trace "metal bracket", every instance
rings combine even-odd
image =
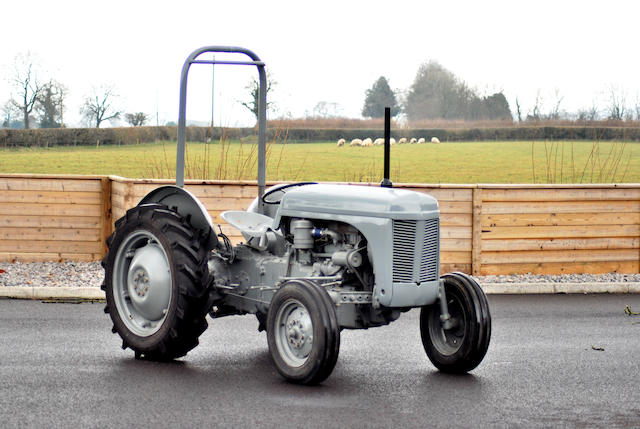
[[[336,305],[349,304],[372,304],[372,292],[352,291],[344,291],[332,289],[326,290]]]
[[[448,330],[452,328],[452,325],[450,313],[448,312],[448,308],[446,296],[444,286],[444,281],[440,278],[439,285],[439,291],[438,298],[440,305],[441,313],[440,318],[442,325],[443,329]]]

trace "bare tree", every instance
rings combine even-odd
[[[89,123],[94,124],[96,128],[99,128],[101,123],[105,121],[110,121],[119,118],[122,112],[113,107],[112,103],[117,97],[112,86],[103,86],[99,88],[94,88],[91,95],[86,97],[83,105],[81,109],[81,113]]]
[[[519,99],[516,97],[515,101],[517,117],[518,118],[518,122],[522,122],[522,111]]]
[[[552,109],[550,113],[549,114],[549,119],[553,120],[557,120],[560,119],[560,106],[565,96],[561,96],[559,88],[555,88],[554,93],[554,101]]]
[[[9,100],[3,105],[2,110],[2,125],[1,123],[2,128],[13,128],[16,122],[15,115],[17,110],[12,102]]]
[[[30,115],[34,109],[43,90],[43,86],[38,81],[33,58],[29,52],[25,55],[20,55],[16,56],[14,64],[15,70],[12,81],[15,91],[15,96],[11,98],[11,103],[22,112],[24,125],[25,130],[30,127]]]
[[[127,113],[125,114],[125,118],[126,122],[133,126],[142,126],[148,121],[149,117],[148,115],[142,112],[138,112],[136,113]]]
[[[626,99],[626,95],[623,89],[616,85],[611,85],[609,89],[609,94],[608,119],[617,120],[623,120],[627,115]]]
[[[342,113],[342,108],[339,104],[334,102],[320,101],[314,107],[311,113],[307,112],[305,116],[311,118],[332,118],[339,117]]]
[[[59,128],[64,126],[63,121],[64,101],[67,91],[66,87],[60,83],[52,80],[45,84],[37,102],[36,109],[39,115],[39,124],[41,128]]]
[[[542,114],[541,114],[543,103],[543,99],[540,90],[537,90],[536,95],[535,101],[532,113],[530,116],[529,114],[527,120],[533,120],[538,121],[542,119]]]

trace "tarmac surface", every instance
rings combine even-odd
[[[281,380],[270,360],[264,333],[258,333],[254,316],[230,317],[210,321],[199,346],[179,361],[161,364],[134,359],[132,350],[121,350],[119,336],[112,334],[110,318],[102,312],[104,304],[48,304],[30,300],[0,300],[0,417],[1,427],[342,427],[640,427],[640,322],[640,316],[625,315],[625,305],[637,312],[640,308],[640,294],[602,294],[594,295],[489,295],[494,328],[489,351],[481,365],[469,375],[453,376],[440,373],[429,362],[421,346],[417,311],[413,310],[389,326],[362,331],[343,331],[339,361],[332,375],[322,385],[310,387],[291,385]]]

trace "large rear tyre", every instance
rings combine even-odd
[[[471,277],[462,273],[453,273],[442,276],[451,324],[450,329],[445,329],[441,317],[440,302],[422,308],[420,318],[420,325],[422,341],[426,353],[431,362],[441,371],[449,373],[465,373],[477,367],[483,359],[488,349],[491,333],[491,318],[487,299],[479,284]]]
[[[198,337],[208,327],[205,318],[207,313],[206,260],[207,255],[206,238],[177,212],[159,204],[147,204],[130,209],[125,216],[117,221],[115,231],[107,241],[109,251],[103,261],[105,280],[102,287],[106,294],[105,312],[109,313],[113,323],[113,332],[119,334],[123,341],[123,349],[128,347],[134,350],[136,357],[166,361],[183,356],[198,344]]]
[[[267,318],[267,336],[270,353],[278,372],[288,381],[299,384],[316,384],[325,380],[333,371],[339,354],[340,340],[340,331],[333,303],[325,290],[312,281],[296,280],[288,282],[278,290],[271,301]]]

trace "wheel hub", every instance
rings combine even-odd
[[[289,321],[288,340],[289,344],[296,349],[302,349],[306,341],[310,337],[305,332],[305,328],[300,320],[294,319]]]
[[[291,366],[300,366],[305,362],[309,355],[313,346],[313,326],[310,315],[305,307],[299,302],[292,300],[284,305],[279,311],[277,317],[280,322],[276,336],[277,341],[281,350],[283,359]]]
[[[153,321],[161,319],[169,306],[171,287],[171,276],[166,257],[160,246],[152,242],[136,250],[128,270],[127,282],[129,295],[133,306],[146,320]]]
[[[149,290],[150,285],[148,273],[144,269],[140,268],[135,273],[133,276],[133,288],[136,294],[140,297],[144,297]]]

